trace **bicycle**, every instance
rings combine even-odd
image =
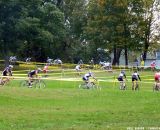
[[[123,80],[125,81],[119,81],[120,83],[119,89],[122,90],[126,90],[127,88],[126,83],[126,79]]]
[[[99,81],[94,79],[94,80],[89,81],[81,84],[80,83],[79,88],[88,89],[100,89],[101,91],[101,87],[99,85]]]
[[[43,80],[39,79],[32,79],[31,83],[31,87],[38,88],[45,88],[46,86],[45,82]],[[29,80],[25,80],[21,82],[20,83],[20,87],[28,87],[29,89],[30,85]]]
[[[0,80],[0,86],[3,86],[9,83],[11,78],[9,77],[2,77]]]
[[[160,82],[156,82],[153,86],[153,91],[159,91],[160,89]]]
[[[133,80],[135,81],[132,81],[132,90],[136,90],[134,91],[139,90],[139,84],[137,80]]]

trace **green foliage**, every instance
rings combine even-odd
[[[158,0],[84,0],[21,0],[6,0],[8,1],[0,0],[0,43],[1,57],[6,57],[6,60],[9,55],[18,55],[19,59],[22,59],[26,57],[32,57],[33,60],[40,61],[46,61],[46,57],[56,58],[59,57],[66,62],[74,62],[74,60],[77,56],[87,62],[92,56],[98,60],[99,60],[97,49],[100,48],[109,50],[110,53],[114,51],[114,58],[117,64],[122,50],[125,49],[126,61],[127,59],[127,53],[134,50],[141,52],[143,51],[146,53],[152,44],[153,43],[157,45],[159,38],[159,34],[153,35],[159,31],[155,30],[160,26],[157,24],[153,25],[154,21],[154,15],[155,11],[159,12],[159,4]],[[84,46],[83,41],[86,41],[86,46]]]

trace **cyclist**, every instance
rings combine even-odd
[[[32,82],[34,77],[38,78],[36,77],[38,77],[38,73],[40,73],[42,71],[41,68],[38,68],[38,69],[30,71],[28,74],[28,79],[29,77],[28,81],[29,79],[29,87],[32,87],[31,81]]]
[[[137,71],[134,71],[133,75],[132,73],[132,90],[134,90],[138,89],[138,80],[142,81],[141,80],[141,79]],[[135,87],[134,82],[136,82],[136,86]]]
[[[117,79],[118,79],[118,80],[120,84],[120,89],[125,89],[126,87],[125,81],[126,77],[125,71],[121,71]]]
[[[44,66],[43,71],[44,75],[45,73],[45,77],[47,77],[47,74],[49,70],[48,69],[49,64],[48,63]]]
[[[5,78],[5,82],[8,82],[9,81],[9,77],[6,76],[12,76],[12,73],[13,65],[10,65],[4,69],[2,73],[3,78],[2,76],[1,80],[2,82]]]
[[[79,65],[76,65],[75,69],[77,72],[81,71],[81,65],[77,64]]]
[[[75,69],[78,74],[79,75],[80,75],[81,69],[81,65],[79,64],[77,65],[76,65]]]
[[[158,69],[154,76],[155,82],[154,89],[159,90],[160,88],[160,71]]]
[[[91,72],[89,72],[85,74],[82,78],[85,84],[91,83],[90,82],[89,80],[91,76],[93,79],[97,80],[93,75],[93,73]],[[86,87],[89,88],[89,86]]]
[[[31,60],[31,58],[29,57],[27,58],[26,59],[26,63],[28,64]]]

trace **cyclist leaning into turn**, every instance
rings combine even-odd
[[[32,87],[32,84],[31,83],[34,77],[37,78],[38,77],[38,73],[40,73],[42,71],[41,68],[38,68],[38,69],[30,71],[28,74],[28,79],[29,77],[28,81],[29,79],[29,87]]]
[[[88,83],[90,78],[91,77],[96,80],[96,78],[94,77],[92,72],[88,72],[90,73],[86,73],[82,78],[85,83]]]
[[[95,83],[90,81],[91,76],[94,80],[98,81],[97,80],[95,77],[94,77],[92,72],[89,72],[85,74],[82,78],[84,82],[85,83],[87,88],[89,89],[90,88],[89,85],[91,83],[95,85]]]

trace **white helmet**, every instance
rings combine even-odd
[[[42,71],[41,68],[36,69],[40,72]]]
[[[13,68],[13,65],[9,65],[9,68]]]
[[[92,75],[93,74],[90,70],[89,74]]]

